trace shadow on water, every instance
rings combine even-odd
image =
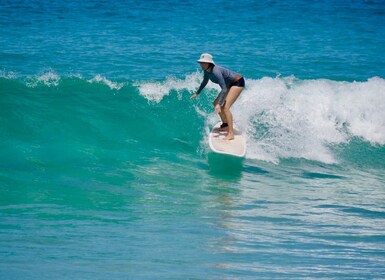
[[[236,181],[240,179],[243,170],[243,166],[244,158],[240,158],[231,156],[224,155],[213,153],[209,153],[208,156],[209,174],[214,177],[222,179],[228,181]]]

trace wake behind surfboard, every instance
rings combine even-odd
[[[234,128],[234,140],[224,140],[228,132],[219,130],[221,123],[217,123],[212,130],[209,135],[209,145],[212,151],[216,153],[234,156],[237,157],[244,157],[246,153],[246,139],[244,134],[239,130]]]

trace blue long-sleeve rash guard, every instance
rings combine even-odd
[[[218,94],[219,98],[218,102],[222,107],[224,104],[224,99],[228,88],[237,78],[241,76],[241,75],[237,73],[223,67],[216,65],[215,64],[212,68],[212,72],[207,72],[209,71],[204,70],[204,78],[197,92],[197,94],[199,94],[207,84],[209,80],[213,82],[214,83],[219,84],[221,88],[221,92]]]

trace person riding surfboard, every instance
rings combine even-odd
[[[228,131],[227,135],[223,140],[234,140],[234,135],[233,118],[230,109],[243,90],[245,85],[245,81],[242,75],[230,70],[215,64],[212,54],[203,53],[197,61],[204,72],[203,80],[197,92],[191,96],[191,100],[197,97],[207,84],[209,80],[221,86],[221,90],[213,103],[216,113],[218,113],[222,121],[220,129]]]

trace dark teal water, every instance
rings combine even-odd
[[[1,1],[0,9],[0,279],[316,279],[382,279],[384,274],[385,248],[385,87],[384,30],[385,6],[383,1],[325,1],[310,3],[303,1],[282,2],[168,1],[85,1],[81,2]],[[207,142],[208,131],[219,120],[210,106],[219,89],[211,83],[195,102],[188,99],[203,79],[196,61],[201,52],[212,52],[217,63],[243,73],[246,78],[246,88],[232,109],[236,123],[247,135],[248,152],[244,160],[210,153]]]

